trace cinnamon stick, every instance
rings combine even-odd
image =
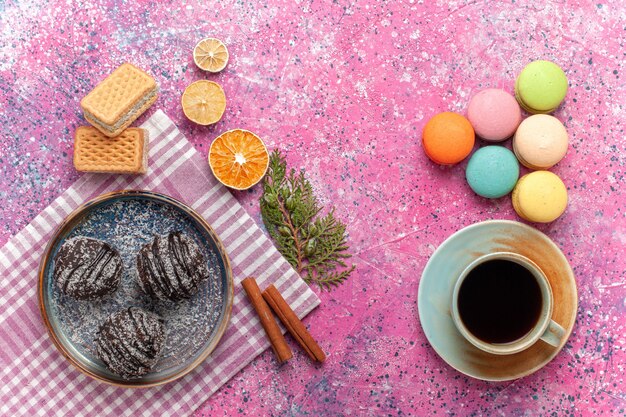
[[[294,312],[273,284],[264,290],[263,297],[285,326],[289,332],[303,348],[312,360],[322,362],[325,360],[326,356],[320,347]]]
[[[242,285],[257,313],[264,329],[270,341],[273,350],[279,363],[283,363],[292,357],[292,353],[281,331],[272,314],[270,309],[264,300],[254,277],[249,277],[242,280]]]

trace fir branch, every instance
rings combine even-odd
[[[321,208],[314,194],[310,182],[306,179],[304,171],[297,172],[292,169],[288,172],[285,156],[276,149],[270,156],[269,168],[263,183],[263,194],[260,200],[261,215],[265,226],[280,252],[303,277],[307,283],[316,283],[320,288],[329,290],[346,280],[356,266],[347,264],[346,260],[352,256],[349,252],[345,225],[335,218],[333,206],[325,216],[320,216]]]

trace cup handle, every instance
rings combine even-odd
[[[564,328],[554,321],[550,320],[549,324],[545,331],[540,338],[542,340],[552,346],[557,347],[559,346],[565,334]]]

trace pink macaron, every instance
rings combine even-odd
[[[499,142],[507,139],[514,134],[522,119],[521,109],[515,98],[512,95],[501,89],[490,88],[481,91],[471,98],[468,108],[468,119],[474,128],[476,135],[488,142]]]

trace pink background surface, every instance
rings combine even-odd
[[[552,415],[597,416],[625,414],[626,211],[625,179],[626,145],[624,134],[626,9],[620,1],[594,2],[562,1],[539,5],[523,0],[512,2],[437,1],[247,1],[145,5],[102,1],[90,5],[69,1],[0,1],[0,200],[0,245],[6,242],[80,175],[72,167],[73,130],[84,123],[78,102],[95,84],[125,60],[132,62],[156,76],[162,94],[150,112],[161,107],[200,151],[205,153],[213,137],[231,128],[248,128],[263,138],[269,148],[283,149],[291,167],[305,168],[321,201],[336,206],[338,215],[347,222],[357,270],[345,284],[330,293],[321,291],[322,305],[305,320],[330,357],[324,365],[316,366],[297,348],[294,359],[280,369],[268,350],[197,409],[197,415],[458,415]],[[549,365],[529,377],[505,383],[482,382],[461,375],[441,360],[426,341],[417,317],[416,294],[422,269],[437,246],[459,228],[487,219],[517,219],[508,197],[490,201],[474,195],[464,181],[465,162],[446,168],[433,165],[422,152],[419,133],[429,117],[440,111],[464,112],[471,95],[486,87],[500,87],[512,92],[515,76],[533,59],[551,59],[566,69],[571,89],[556,116],[565,123],[572,139],[566,158],[553,169],[567,184],[571,200],[566,214],[552,224],[537,226],[561,247],[577,275],[580,301],[576,325],[567,346]],[[184,87],[200,78],[222,83],[229,104],[222,120],[208,129],[185,121],[179,100]],[[232,59],[224,72],[210,76],[196,69],[190,54],[196,42],[210,35],[226,41]],[[250,191],[233,193],[258,222],[259,186]]]

